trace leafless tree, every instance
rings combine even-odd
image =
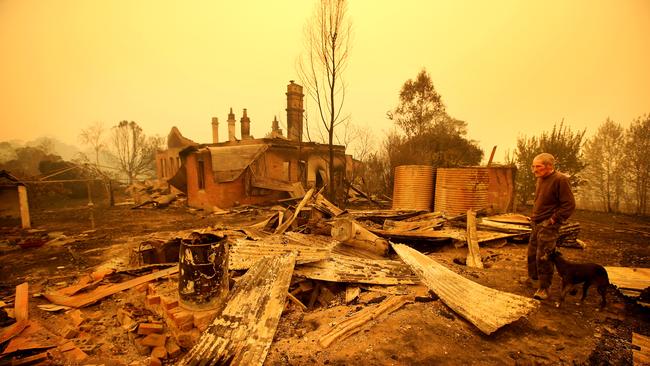
[[[305,53],[298,62],[298,71],[300,78],[308,93],[317,105],[320,119],[328,135],[329,153],[329,183],[328,190],[330,198],[334,198],[334,153],[333,148],[335,127],[348,118],[341,114],[342,108],[345,98],[345,85],[342,77],[348,62],[351,43],[351,22],[347,15],[347,0],[319,0],[312,17],[305,28]]]
[[[94,163],[97,169],[100,169],[100,156],[101,152],[105,150],[106,146],[104,136],[105,129],[102,122],[95,122],[95,123],[86,128],[81,130],[79,137],[79,139],[83,145],[87,145],[93,150],[95,159]]]
[[[155,168],[155,154],[162,144],[162,139],[157,137],[147,137],[140,126],[135,122],[130,122],[125,120],[120,122],[112,128],[111,141],[111,151],[117,163],[119,170],[127,176],[129,185],[139,175],[153,171]]]

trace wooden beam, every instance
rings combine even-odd
[[[0,345],[7,341],[11,339],[21,333],[29,324],[29,320],[22,320],[17,322],[3,329],[0,333]]]
[[[284,256],[267,257],[260,260],[252,267],[238,280],[229,297],[225,307],[201,336],[197,343],[180,361],[177,365],[214,365],[218,364],[241,365],[263,365],[275,333],[286,299],[295,261],[295,255],[289,254]]]
[[[14,308],[14,312],[16,321],[28,320],[28,300],[29,296],[28,293],[28,283],[24,282],[16,287]]]
[[[72,296],[67,296],[56,293],[45,293],[44,296],[50,301],[55,304],[73,307],[77,308],[86,306],[95,302],[103,298],[131,288],[141,284],[149,282],[178,272],[178,266],[162,270],[138,277],[128,281],[100,288],[88,293]]]
[[[468,250],[466,264],[468,267],[479,268],[483,269],[483,264],[481,260],[481,256],[479,250],[478,238],[476,226],[476,213],[471,209],[467,211],[467,234],[466,234]]]
[[[314,188],[311,188],[305,195],[302,200],[296,208],[294,213],[291,218],[287,220],[279,226],[277,228],[275,232],[277,234],[281,234],[285,232],[297,217],[302,209],[310,199],[314,191]]]
[[[491,334],[501,327],[529,314],[539,304],[536,300],[486,287],[470,280],[454,272],[419,252],[405,245],[399,244],[392,244],[394,249],[403,261],[407,263],[425,285],[437,295],[449,307],[476,326],[486,334]]]
[[[287,295],[290,301],[297,305],[304,311],[308,309],[302,302],[289,292]]]
[[[375,306],[365,308],[356,313],[339,323],[326,334],[320,338],[319,343],[322,347],[327,347],[336,340],[342,340],[361,330],[362,326],[371,320],[385,313],[390,313],[400,308],[411,300],[404,296],[392,296]]]
[[[374,234],[353,219],[337,219],[332,226],[331,234],[333,238],[348,245],[357,247],[364,250],[383,256],[387,256],[389,247],[388,243],[385,239],[381,238]]]

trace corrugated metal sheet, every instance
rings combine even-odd
[[[216,182],[227,182],[232,181],[239,177],[244,170],[268,149],[268,144],[255,144],[251,145],[207,147],[211,155],[212,169]]]
[[[444,303],[480,329],[484,333],[489,335],[501,327],[527,315],[539,305],[536,300],[486,287],[468,279],[456,273],[414,249],[401,244],[393,244],[393,248],[404,262],[408,264],[425,285],[440,297]]]
[[[411,210],[430,210],[433,193],[433,184],[434,170],[432,166],[420,165],[404,165],[395,168],[395,172],[392,209]]]
[[[468,209],[479,210],[488,207],[488,189],[489,181],[488,168],[484,167],[469,167],[465,168],[438,168],[436,172],[435,203],[435,211],[443,212],[447,215],[453,216],[466,213]]]
[[[296,267],[294,274],[297,276],[313,279],[334,282],[359,283],[384,285],[413,284],[417,283],[418,279],[414,276],[409,267],[400,261],[384,260],[376,260],[345,256],[333,254],[326,259],[318,262],[304,264]]]

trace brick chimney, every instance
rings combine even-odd
[[[291,80],[287,87],[287,106],[286,110],[287,114],[287,136],[289,140],[296,141],[302,141],[303,123],[303,99],[304,95],[302,86],[295,84],[293,80]]]
[[[218,133],[218,118],[216,117],[212,117],[212,135],[213,143],[218,143],[219,138]]]
[[[228,121],[227,119],[228,125],[228,140],[230,141],[234,141],[236,140],[235,133],[235,122],[236,124],[235,116],[232,110],[232,108],[230,108],[230,112],[228,115]]]
[[[274,116],[274,120],[272,122],[272,126],[271,137],[276,138],[274,137],[279,137],[283,136],[283,132],[281,128],[280,130],[278,119],[277,121],[277,116]]]
[[[241,128],[241,138],[242,140],[249,139],[251,138],[250,133],[250,119],[247,115],[247,109],[243,108],[243,115],[241,119],[240,118]]]

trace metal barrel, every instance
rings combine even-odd
[[[435,203],[435,211],[443,212],[449,216],[454,216],[466,213],[468,209],[479,210],[488,207],[488,190],[489,180],[488,169],[485,167],[467,167],[465,168],[438,168],[436,172]]]
[[[432,166],[422,165],[403,165],[395,168],[395,173],[393,195],[393,203],[392,208],[396,210],[430,210],[432,201],[433,191],[434,169]]]
[[[179,260],[179,304],[183,307],[193,310],[208,310],[217,308],[223,303],[229,292],[229,283],[228,260],[229,251],[226,236],[220,236],[208,233],[202,233],[194,232],[187,238],[182,239],[180,247]]]

